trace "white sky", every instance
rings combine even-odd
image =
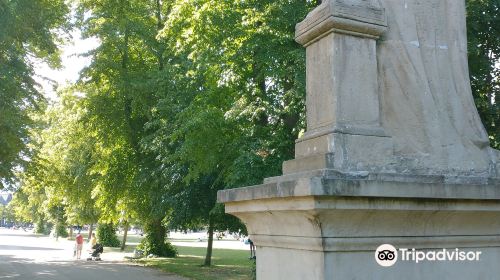
[[[99,41],[95,38],[82,40],[80,31],[76,29],[71,33],[72,37],[72,41],[67,43],[63,46],[61,46],[62,53],[61,57],[62,61],[62,69],[56,70],[51,69],[46,63],[40,62],[35,62],[35,80],[41,84],[45,96],[50,100],[57,100],[57,95],[54,86],[57,88],[61,88],[76,81],[79,77],[79,73],[82,69],[90,64],[90,59],[80,55],[98,47]]]

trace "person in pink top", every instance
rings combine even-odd
[[[81,258],[81,256],[83,245],[84,240],[83,237],[80,232],[79,232],[75,239],[76,245],[76,258],[79,259]]]

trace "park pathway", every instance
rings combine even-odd
[[[0,229],[0,279],[31,280],[35,279],[40,280],[84,280],[95,279],[118,280],[181,280],[186,279],[175,275],[163,273],[153,269],[126,264],[118,260],[116,255],[103,255],[103,261],[99,262],[91,262],[83,260],[73,260],[72,243],[64,240],[56,241],[50,238],[33,235],[22,230],[16,230]],[[87,254],[81,254],[83,258]]]

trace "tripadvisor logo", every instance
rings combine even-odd
[[[398,253],[395,247],[389,244],[384,244],[380,246],[379,246],[375,252],[375,259],[379,265],[383,266],[384,267],[388,267],[392,266],[397,262],[398,258]]]
[[[396,249],[393,245],[387,244],[383,244],[376,249],[375,254],[375,260],[380,266],[387,267],[393,266],[399,259],[400,261],[413,262],[417,264],[426,261],[456,261],[460,262],[469,261],[479,261],[482,253],[481,251],[464,251],[457,249],[422,250],[403,248]]]

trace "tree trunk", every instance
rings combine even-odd
[[[162,9],[162,4],[161,0],[156,0],[156,14],[157,26],[157,30],[158,32],[162,30],[164,26],[161,13]],[[159,50],[157,51],[158,67],[161,72],[164,68],[163,57],[164,48],[161,42],[157,41]]]
[[[126,246],[127,237],[129,228],[129,224],[127,220],[124,225],[124,231],[123,238],[121,246],[121,251],[124,251]]]
[[[146,253],[161,256],[164,254],[165,241],[166,233],[166,227],[162,223],[162,219],[153,219],[147,223],[147,225],[145,228],[146,238],[149,243],[150,241],[150,251]]]
[[[88,237],[88,241],[90,241],[93,231],[93,224],[90,224],[89,226]]]
[[[163,225],[161,220],[156,220],[153,222],[154,226],[154,231],[153,233],[154,237],[153,237],[155,244],[157,244],[159,246],[163,246],[163,245],[165,242],[166,229]]]
[[[204,261],[204,266],[211,266],[211,260],[212,254],[213,242],[214,228],[213,221],[212,217],[209,218],[208,235],[208,244],[206,254],[205,263]]]
[[[70,226],[69,237],[68,239],[71,240],[73,239],[73,226]]]
[[[59,235],[58,233],[59,223],[57,220],[54,225],[54,230],[56,241],[58,241]]]

